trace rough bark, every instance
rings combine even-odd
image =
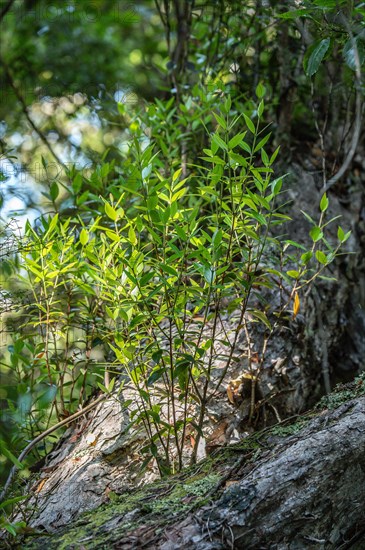
[[[31,495],[25,507],[33,509],[33,513],[29,520],[29,526],[45,529],[50,532],[73,521],[80,513],[96,508],[103,502],[110,491],[127,489],[138,483],[140,471],[140,463],[135,453],[141,442],[140,437],[129,429],[129,415],[123,407],[123,399],[116,391],[112,397],[103,402],[86,418],[68,429],[56,447],[47,457],[46,463],[34,468],[36,472],[25,492]],[[142,477],[145,482],[156,477],[146,474]],[[127,391],[123,398],[129,397]],[[20,512],[18,519],[22,518]]]
[[[166,550],[185,548],[200,550],[227,549],[328,549],[363,548],[365,541],[365,518],[363,505],[365,497],[365,397],[359,397],[343,403],[335,410],[323,410],[297,419],[294,424],[273,428],[251,437],[237,445],[220,451],[193,468],[170,478],[115,497],[108,505],[85,515],[76,522],[50,536],[34,536],[21,548],[99,548],[116,548],[120,549],[147,548]],[[350,394],[345,391],[329,400],[333,405]],[[355,389],[364,392],[361,384]]]
[[[199,549],[225,548],[229,547],[246,549],[257,548],[330,548],[347,547],[346,543],[353,537],[365,544],[365,520],[363,506],[365,495],[365,461],[363,452],[365,440],[365,401],[345,404],[334,413],[319,417],[300,433],[291,437],[267,453],[247,475],[239,479],[238,483],[228,488],[214,505],[199,513],[192,530],[192,517],[164,534],[166,538],[177,532],[182,533],[172,544],[161,542],[157,547],[166,550],[187,547]],[[184,536],[184,526],[189,528],[188,535]]]

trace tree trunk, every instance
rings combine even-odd
[[[335,410],[322,410],[299,417],[291,424],[286,423],[254,435],[234,446],[216,451],[214,455],[178,475],[128,491],[123,490],[123,483],[119,481],[120,496],[109,493],[107,505],[90,512],[51,535],[40,536],[35,532],[21,548],[46,548],[129,549],[146,548],[166,550],[185,548],[200,550],[227,549],[328,549],[363,548],[365,541],[365,520],[363,503],[365,499],[365,397],[361,396],[349,401],[345,401]],[[341,393],[333,394],[327,399],[329,404],[341,403],[347,396],[365,392],[361,381]],[[90,494],[98,489],[89,475]],[[76,498],[77,491],[69,495]]]

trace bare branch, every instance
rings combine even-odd
[[[5,5],[0,13],[0,22],[2,21],[12,6],[15,1],[16,0],[9,0],[6,5]]]
[[[67,167],[66,166],[55,152],[43,132],[36,125],[32,119],[30,115],[24,98],[15,83],[9,68],[5,62],[1,57],[0,62],[2,65],[9,83],[22,107],[23,112],[30,125],[40,138],[58,164],[62,166],[66,171]]]

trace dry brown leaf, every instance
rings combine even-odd
[[[229,384],[227,387],[227,395],[229,400],[231,404],[233,404],[235,403],[234,394],[235,396],[234,391],[231,385]]]
[[[35,487],[35,492],[38,493],[40,493],[48,478],[45,478],[41,479],[36,488]]]
[[[228,424],[227,420],[223,420],[218,423],[215,427],[213,431],[210,435],[208,439],[209,445],[214,446],[223,445],[227,443],[225,434]]]

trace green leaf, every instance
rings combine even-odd
[[[286,240],[285,242],[288,247],[290,245],[294,246],[294,247],[305,251],[306,249],[303,245],[295,241],[290,240]]]
[[[118,112],[122,115],[124,115],[126,111],[126,106],[122,103],[118,102],[117,106]]]
[[[76,198],[76,204],[80,206],[81,205],[86,202],[90,195],[90,193],[87,189],[86,191]]]
[[[271,325],[265,314],[265,313],[255,309],[250,311],[251,314],[258,319],[265,325],[270,329],[271,329]]]
[[[242,141],[239,145],[241,148],[250,154],[251,154],[251,149],[249,145],[244,141]]]
[[[82,177],[81,173],[77,173],[73,180],[72,184],[72,188],[75,194],[77,194],[80,190],[82,186]]]
[[[241,203],[246,205],[253,209],[256,213],[258,210],[256,204],[253,199],[252,199],[247,196],[245,196],[241,201]]]
[[[248,128],[252,134],[256,134],[256,130],[254,125],[250,118],[247,115],[243,114],[246,124]]]
[[[121,239],[119,235],[115,232],[110,230],[106,230],[106,234],[109,239],[115,242],[119,242]]]
[[[168,274],[173,276],[178,277],[178,272],[172,267],[166,264],[161,263],[159,266],[162,270]]]
[[[265,95],[266,93],[266,89],[264,85],[261,82],[257,85],[255,93],[258,98],[258,99],[262,99]]]
[[[6,444],[2,443],[2,449],[1,447],[2,453],[2,454],[7,458],[19,469],[23,469],[24,467],[22,463],[17,459],[5,445]]]
[[[54,201],[57,199],[57,198],[59,194],[59,188],[57,183],[55,182],[53,182],[50,187],[50,196],[53,202]]]
[[[231,161],[235,164],[237,164],[240,166],[247,167],[248,164],[246,159],[242,156],[236,153],[233,153],[231,150],[229,153],[229,157]]]
[[[292,10],[279,14],[277,14],[278,17],[284,19],[295,19],[299,17],[311,17],[311,11],[307,9],[295,9],[297,10]]]
[[[176,233],[180,239],[184,242],[187,241],[187,235],[183,228],[179,226],[176,226],[175,229]]]
[[[261,117],[264,111],[264,102],[265,101],[261,100],[258,107],[257,112],[259,117]]]
[[[135,232],[132,226],[130,226],[128,233],[128,237],[131,244],[134,246],[137,244],[138,240]]]
[[[231,138],[228,144],[229,149],[233,149],[242,142],[247,132],[242,132],[244,133],[240,133],[235,136]]]
[[[212,243],[215,249],[217,249],[220,245],[222,241],[222,239],[223,233],[221,229],[217,229],[219,230],[216,230],[212,238]]]
[[[227,150],[227,145],[221,137],[216,133],[215,133],[212,138],[213,143],[214,143],[220,148],[224,150]]]
[[[113,311],[107,306],[105,306],[105,310],[107,314],[111,319],[115,320],[115,316]]]
[[[225,165],[227,163],[222,159],[221,159],[217,156],[216,155],[212,157],[200,157],[201,159],[207,161],[205,162],[209,162],[221,165]]]
[[[103,393],[108,393],[108,389],[103,384],[99,382],[97,382],[98,387],[102,390]]]
[[[302,213],[305,217],[312,225],[316,225],[316,222],[305,212],[301,210]]]
[[[147,207],[149,211],[151,211],[155,209],[158,203],[158,196],[156,195],[150,195],[147,199]]]
[[[178,361],[174,370],[174,377],[180,377],[185,374],[186,375],[188,370],[191,366],[193,360],[186,357]],[[186,378],[186,377],[187,376],[183,377]]]
[[[6,507],[17,503],[28,498],[28,495],[23,495],[25,496],[20,496],[11,498],[4,501],[0,503],[0,509],[6,508]]]
[[[11,535],[15,537],[17,536],[17,532],[14,526],[10,523],[6,523],[4,526],[4,527]]]
[[[341,243],[344,242],[345,233],[344,233],[343,229],[339,226],[338,225],[337,235],[338,239]]]
[[[272,192],[274,196],[278,195],[280,192],[282,187],[283,179],[282,177],[281,177],[274,180],[270,183]]]
[[[153,370],[147,381],[147,386],[152,386],[157,380],[161,379],[166,372],[167,371],[163,368],[159,367],[155,369],[153,369]]]
[[[261,149],[261,155],[262,161],[265,166],[269,166],[269,159],[267,154],[264,149]]]
[[[299,272],[296,270],[289,270],[288,272],[287,270],[287,275],[292,278],[297,279],[299,276]]]
[[[174,183],[179,177],[182,171],[182,168],[179,168],[179,169],[175,171],[172,178],[172,182]]]
[[[113,391],[115,384],[116,379],[114,376],[110,381],[107,388],[109,394],[110,393]]]
[[[46,239],[49,238],[54,231],[58,223],[58,212],[51,220],[44,238]]]
[[[314,43],[307,51],[304,57],[304,69],[306,74],[310,77],[314,75],[318,71],[319,67],[325,56],[330,46],[331,42],[330,38],[325,38],[321,40]]]
[[[231,106],[231,98],[232,97],[228,96],[224,104],[224,107],[227,114],[230,112]]]
[[[328,262],[326,255],[322,252],[323,251],[317,250],[315,254],[317,261],[325,266]]]
[[[261,149],[266,144],[269,139],[271,135],[271,132],[268,134],[262,139],[260,141],[256,146],[254,150],[254,153]],[[271,163],[271,158],[269,163],[270,165]]]
[[[188,189],[187,187],[184,188],[179,190],[175,193],[173,195],[171,199],[172,204],[173,203],[177,201],[184,196]]]
[[[217,114],[213,112],[213,114],[217,121],[219,125],[220,126],[225,130],[227,129],[227,125],[225,121],[222,117]]]
[[[317,242],[322,239],[323,235],[323,232],[322,232],[320,227],[316,226],[314,226],[310,231],[310,235],[313,241],[313,242]]]
[[[210,268],[206,268],[204,271],[204,277],[208,284],[212,284],[214,282],[215,278],[215,271]]]
[[[321,199],[320,204],[320,208],[321,212],[325,212],[327,210],[329,203],[329,201],[327,197],[326,193],[324,193]]]
[[[105,211],[106,215],[113,221],[115,221],[118,219],[118,215],[116,210],[108,203],[105,203]]]
[[[80,234],[80,241],[83,246],[87,244],[89,237],[88,231],[84,228],[83,228]]]
[[[161,213],[161,218],[162,222],[166,225],[168,222],[170,218],[171,213],[171,209],[170,206],[166,206],[164,210]]]
[[[313,255],[314,254],[310,251],[308,251],[301,255],[301,262],[305,265],[307,265],[311,259]]]
[[[338,227],[337,236],[338,238],[341,243],[343,243],[347,241],[351,234],[351,231],[350,231],[345,234],[342,228],[340,226]]]
[[[279,145],[271,156],[270,159],[270,164],[271,166],[274,162],[279,152],[280,148],[280,147]],[[286,175],[288,175],[287,173]]]
[[[159,349],[158,350],[153,352],[152,355],[152,360],[157,364],[159,363],[163,355],[163,350]]]
[[[267,219],[262,214],[255,212],[247,212],[247,214],[246,215],[250,217],[255,219],[257,221],[262,225],[266,226],[268,223]]]
[[[43,278],[43,273],[36,267],[30,263],[30,260],[28,260],[27,265],[27,269],[41,279]]]
[[[153,442],[151,442],[150,446],[150,450],[153,457],[157,458],[158,454],[158,450],[156,444]]]

